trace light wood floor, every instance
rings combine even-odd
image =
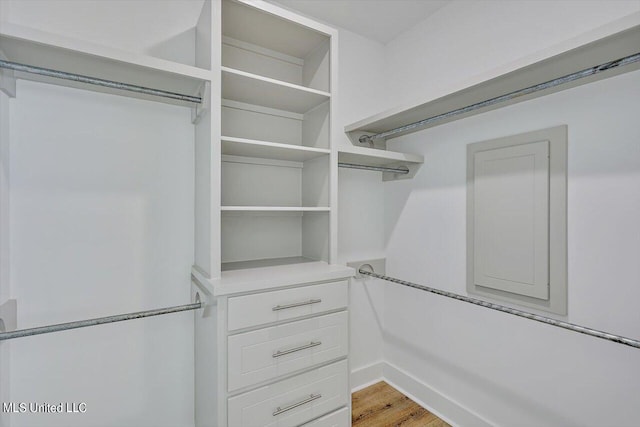
[[[395,389],[384,382],[380,382],[352,394],[352,427],[359,427],[444,427],[450,427],[449,425]]]

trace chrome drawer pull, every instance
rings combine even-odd
[[[320,303],[323,301],[320,299],[310,299],[310,300],[302,302],[283,305],[278,305],[273,307],[271,311],[276,311],[293,308],[301,306],[310,305],[318,303]]]
[[[312,394],[307,398],[305,398],[305,399],[291,405],[287,406],[283,408],[279,407],[278,406],[272,415],[276,416],[293,409],[311,402],[321,398],[323,396],[320,394]]]
[[[279,357],[296,352],[306,349],[318,346],[322,344],[320,341],[312,341],[307,344],[294,348],[286,350],[279,350],[274,353],[273,353],[272,357],[275,358]]]

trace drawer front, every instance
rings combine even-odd
[[[273,427],[288,427],[298,426],[348,404],[349,400],[347,360],[336,363],[301,374],[293,377],[228,399],[228,425],[235,427],[254,427],[258,426]],[[334,424],[325,424],[333,427]],[[347,424],[336,424],[342,426]],[[317,424],[324,427],[324,424]]]
[[[335,412],[310,422],[301,425],[300,427],[348,427],[351,425],[350,421],[350,417],[349,408],[344,408]]]
[[[229,298],[228,307],[228,330],[235,330],[283,320],[293,319],[299,317],[347,307],[348,298],[348,281],[343,281],[327,283],[282,290]]]
[[[251,385],[347,355],[348,349],[348,315],[346,311],[317,317],[240,334],[228,337],[228,386],[230,391]]]

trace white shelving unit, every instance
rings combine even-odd
[[[350,137],[354,145],[363,145],[357,141],[361,135],[370,135],[384,132],[508,94],[513,92],[557,79],[574,73],[640,53],[640,13],[636,13],[558,45],[457,84],[434,88],[432,93],[422,100],[388,110],[346,126],[345,131]],[[452,116],[390,136],[392,138],[513,104],[635,70],[640,69],[640,61],[627,66],[611,68],[597,74],[545,89],[533,92],[502,102]],[[385,144],[384,140],[377,140],[376,144]]]
[[[196,147],[196,261],[192,272],[194,289],[216,304],[205,316],[196,318],[196,426],[251,426],[272,423],[276,408],[307,399],[298,387],[309,378],[322,377],[321,360],[339,375],[316,386],[308,384],[312,393],[324,395],[278,415],[277,422],[299,424],[329,415],[348,425],[345,407],[349,408],[347,358],[347,278],[354,274],[351,268],[335,265],[337,248],[337,150],[332,142],[337,131],[332,127],[337,84],[337,31],[263,1],[225,0],[215,3],[213,19],[213,72],[220,76],[219,87],[212,83],[212,142]],[[271,356],[281,349],[292,350],[291,356]],[[243,318],[243,329],[237,330],[231,319]],[[330,343],[336,337],[341,337],[339,347]],[[250,348],[264,349],[250,355]],[[277,330],[282,339],[272,335]],[[331,390],[321,391],[328,384]],[[312,346],[300,345],[312,341]]]
[[[220,256],[217,262],[226,270],[254,265],[254,262],[280,265],[284,260],[302,258],[329,263],[335,258],[335,212],[332,208],[336,189],[334,154],[331,143],[332,98],[335,76],[332,68],[335,45],[331,30],[268,4],[226,0],[221,3],[220,65],[221,81],[221,152],[220,210],[221,240]],[[213,278],[219,277],[213,264],[209,269],[199,269]]]

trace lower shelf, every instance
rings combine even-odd
[[[221,217],[221,266],[223,271],[293,264],[329,259],[329,212],[324,208],[315,208],[311,211],[297,211],[298,207],[283,211],[278,208],[274,210],[264,210],[260,207],[258,211],[223,211]]]
[[[285,257],[254,260],[235,262],[221,263],[221,271],[227,271],[257,268],[277,266],[306,263],[317,261],[309,258],[299,256],[297,257]]]

